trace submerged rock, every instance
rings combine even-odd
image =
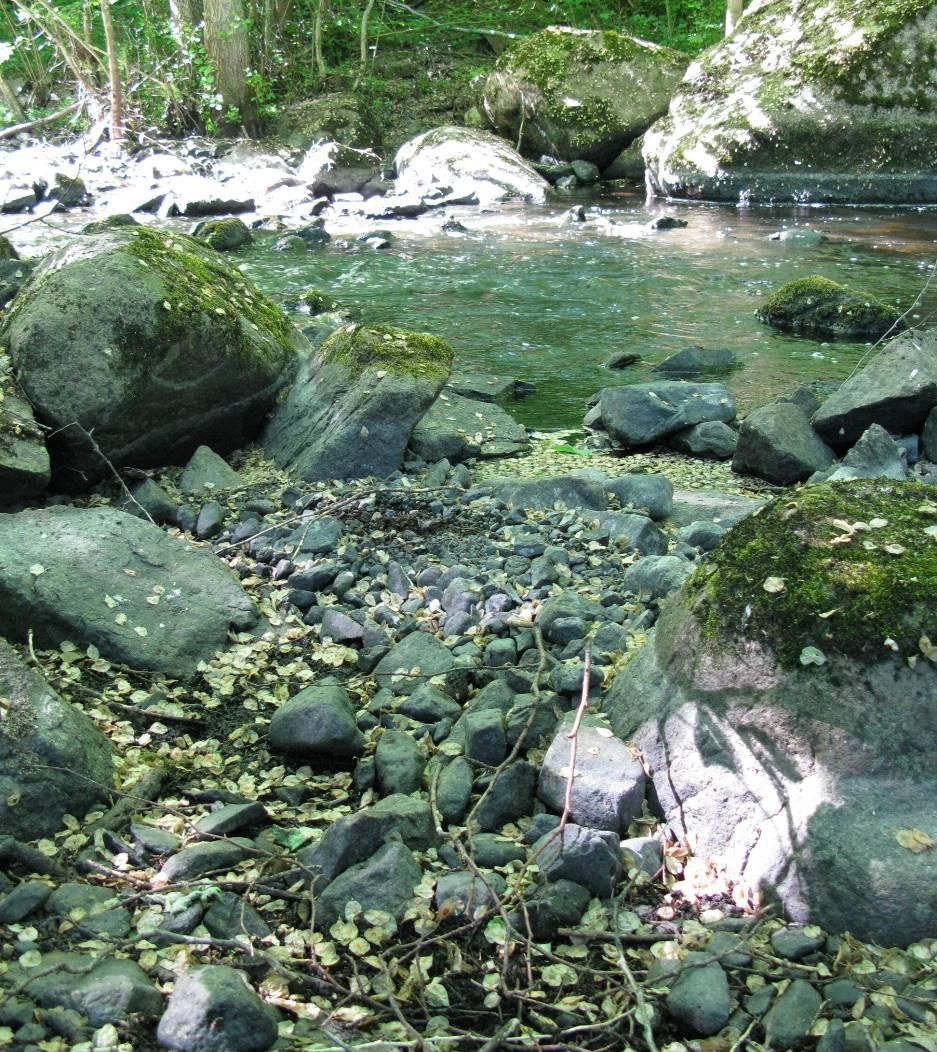
[[[276,409],[260,440],[266,451],[279,466],[290,468],[307,480],[359,478],[372,475],[382,478],[400,468],[413,428],[439,394],[451,368],[452,348],[434,336],[386,327],[349,325],[340,329],[326,341],[315,356],[305,361],[285,401]]]
[[[665,607],[650,640],[616,678],[603,705],[617,734],[641,748],[666,818],[699,856],[718,859],[731,876],[780,901],[792,918],[895,946],[930,937],[937,927],[937,900],[918,892],[937,878],[934,857],[902,849],[894,830],[917,828],[934,837],[937,827],[925,802],[936,790],[937,726],[932,703],[937,684],[929,640],[937,637],[933,597],[937,556],[926,528],[934,523],[932,491],[923,484],[854,482],[809,487],[777,502],[730,530],[708,562]]]
[[[586,159],[603,169],[665,112],[671,95],[687,67],[689,57],[680,52],[613,31],[591,31],[554,25],[520,41],[502,54],[485,84],[482,107],[493,128],[530,156],[548,155],[563,161]]]
[[[750,6],[732,33],[692,62],[671,103],[669,113],[646,133],[644,153],[651,187],[661,195],[725,200],[819,202],[931,202],[937,200],[937,125],[930,56],[937,41],[937,14],[928,0],[898,6],[891,0],[872,0],[859,6],[848,0],[764,0]]]
[[[42,421],[57,431],[50,443],[55,484],[72,491],[81,490],[109,472],[106,458],[115,466],[150,467],[182,462],[203,442],[222,454],[250,441],[281,386],[289,380],[301,337],[276,307],[220,256],[191,238],[143,227],[116,229],[71,240],[67,247],[46,258],[15,299],[0,335],[7,345],[23,389]]]

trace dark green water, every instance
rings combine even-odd
[[[753,311],[772,289],[793,278],[816,272],[907,309],[924,289],[914,322],[927,325],[937,318],[937,279],[925,289],[937,254],[937,211],[846,209],[761,209],[699,204],[665,210],[688,220],[688,228],[650,233],[641,226],[664,207],[648,209],[642,199],[599,203],[609,228],[560,223],[563,208],[511,209],[490,216],[468,208],[458,216],[469,232],[453,235],[440,232],[441,217],[379,225],[396,235],[391,251],[351,250],[334,247],[296,257],[261,246],[242,258],[242,268],[265,290],[281,300],[313,284],[363,311],[365,319],[435,333],[454,345],[458,368],[513,375],[537,384],[537,394],[511,406],[515,415],[530,427],[553,428],[579,425],[587,399],[603,386],[649,380],[651,364],[690,344],[734,349],[745,364],[725,380],[743,409],[759,405],[805,381],[846,377],[868,351],[866,344],[820,342],[778,334],[756,320]],[[824,232],[829,239],[816,247],[766,240],[771,231],[806,224]],[[602,369],[602,362],[615,351],[638,351],[643,363],[623,371]],[[328,225],[341,238],[341,223]]]

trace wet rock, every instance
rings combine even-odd
[[[348,693],[340,686],[324,685],[305,688],[278,709],[271,720],[268,730],[270,745],[274,750],[305,758],[324,757],[352,758],[360,755],[364,747],[364,738],[356,724],[354,707]]]
[[[645,793],[645,778],[643,766],[601,720],[587,715],[578,729],[576,769],[571,798],[571,820],[581,826],[612,831],[621,834],[641,812]],[[557,814],[563,811],[569,779],[570,745],[569,734],[575,719],[575,713],[568,713],[561,721],[541,767],[537,791],[539,798]]]
[[[47,910],[57,916],[74,920],[78,926],[88,932],[120,939],[127,935],[132,924],[129,911],[120,906],[120,900],[112,889],[77,883],[64,883],[55,888],[47,902]]]
[[[473,858],[478,866],[486,868],[493,868],[505,866],[514,861],[522,861],[526,856],[526,851],[523,846],[506,837],[499,836],[493,833],[478,833],[472,837]]]
[[[4,507],[37,495],[45,489],[50,479],[51,467],[43,432],[36,422],[32,406],[23,397],[10,375],[10,361],[6,355],[0,354],[0,507]]]
[[[731,995],[726,975],[719,963],[711,960],[707,954],[691,953],[683,963],[681,970],[666,999],[666,1011],[680,1026],[683,1031],[696,1036],[709,1036],[717,1033],[727,1024],[731,1011]]]
[[[771,942],[772,948],[777,955],[793,961],[799,961],[820,949],[824,946],[826,939],[825,934],[808,935],[801,927],[791,926],[776,930],[771,935]]]
[[[491,709],[466,712],[459,720],[457,726],[464,745],[464,751],[467,758],[494,767],[500,764],[506,756],[507,748],[503,716],[500,711]]]
[[[479,456],[486,458],[508,456],[521,452],[530,446],[526,429],[497,405],[479,405],[478,401],[463,397],[452,391],[443,391],[413,429],[409,444],[410,451],[430,463],[445,458],[452,464]]]
[[[727,372],[739,367],[742,363],[733,351],[726,349],[710,349],[693,345],[671,355],[653,367],[653,371],[668,376],[678,378],[696,377],[701,375]]]
[[[258,800],[247,803],[232,803],[222,805],[201,818],[195,824],[196,831],[203,836],[222,836],[254,830],[270,823],[270,817],[263,805]]]
[[[844,286],[818,275],[793,280],[782,287],[756,312],[760,319],[775,328],[816,337],[842,337],[854,339],[878,339],[888,334],[900,331],[905,327],[901,313],[896,308],[880,303],[874,299],[849,292]]]
[[[207,220],[197,224],[192,236],[202,241],[211,248],[220,252],[231,251],[252,244],[253,238],[249,229],[243,221],[235,217]]]
[[[263,939],[270,935],[270,929],[263,917],[240,895],[225,891],[219,893],[211,902],[205,913],[202,921],[212,936],[218,939],[235,939],[244,935],[257,940]]]
[[[393,842],[382,846],[366,861],[350,867],[330,882],[315,899],[315,928],[327,932],[333,923],[343,916],[346,903],[353,899],[359,903],[364,911],[375,909],[384,911],[400,921],[410,902],[414,889],[421,879],[421,871],[411,851],[401,843]]]
[[[8,893],[0,898],[0,924],[5,925],[16,924],[26,918],[45,903],[52,891],[50,886],[38,880],[27,880],[17,885]]]
[[[260,1052],[271,1047],[277,1041],[277,1015],[257,994],[250,985],[242,972],[224,965],[205,965],[193,969],[178,978],[157,1029],[159,1044],[176,1052]]]
[[[735,403],[727,389],[721,384],[692,383],[683,381],[659,381],[654,383],[605,388],[600,393],[601,417],[603,425],[613,440],[625,448],[645,446],[701,422],[713,420],[728,422],[735,418]]]

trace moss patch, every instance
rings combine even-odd
[[[444,341],[430,334],[409,332],[392,327],[351,325],[344,327],[332,335],[322,347],[321,356],[324,360],[341,362],[354,373],[370,370],[385,370],[390,373],[428,380],[434,383],[444,382],[448,377],[453,361],[453,349]]]
[[[899,310],[869,297],[864,297],[851,293],[843,286],[822,276],[812,275],[787,283],[777,290],[757,312],[759,319],[775,328],[800,333],[831,336],[879,338],[890,331],[900,331],[904,328]]]
[[[875,660],[896,652],[903,657],[921,654],[922,635],[937,641],[937,501],[933,488],[923,484],[861,481],[804,487],[794,499],[783,497],[735,527],[707,565],[692,578],[689,587],[699,590],[698,616],[706,636],[716,644],[742,636],[769,646],[782,666],[798,667],[804,647],[815,647],[826,656],[839,655]],[[781,580],[781,591],[770,591],[763,587],[771,577]]]

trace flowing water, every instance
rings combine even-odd
[[[843,379],[870,351],[866,343],[826,343],[777,333],[755,319],[754,310],[779,284],[816,272],[909,310],[914,324],[932,324],[937,316],[937,279],[930,281],[937,255],[937,210],[900,210],[740,207],[703,204],[647,207],[643,199],[627,196],[593,202],[594,223],[568,224],[560,218],[569,204],[539,209],[510,207],[495,214],[466,209],[456,214],[467,232],[442,233],[440,215],[347,227],[347,242],[366,230],[388,230],[395,236],[390,251],[351,250],[334,247],[297,256],[273,251],[270,242],[242,257],[242,268],[267,292],[282,300],[313,285],[362,310],[366,320],[434,333],[448,340],[455,349],[458,369],[508,375],[536,383],[537,393],[509,407],[524,424],[542,429],[579,426],[587,400],[604,386],[652,380],[651,365],[691,344],[735,350],[744,364],[724,379],[743,410],[763,403],[809,380]],[[807,225],[828,235],[817,246],[767,240],[773,230]],[[661,210],[687,220],[687,228],[652,232],[644,224]],[[643,361],[620,372],[602,368],[606,358],[618,351],[638,352]],[[343,236],[342,221],[326,222],[338,240]]]

